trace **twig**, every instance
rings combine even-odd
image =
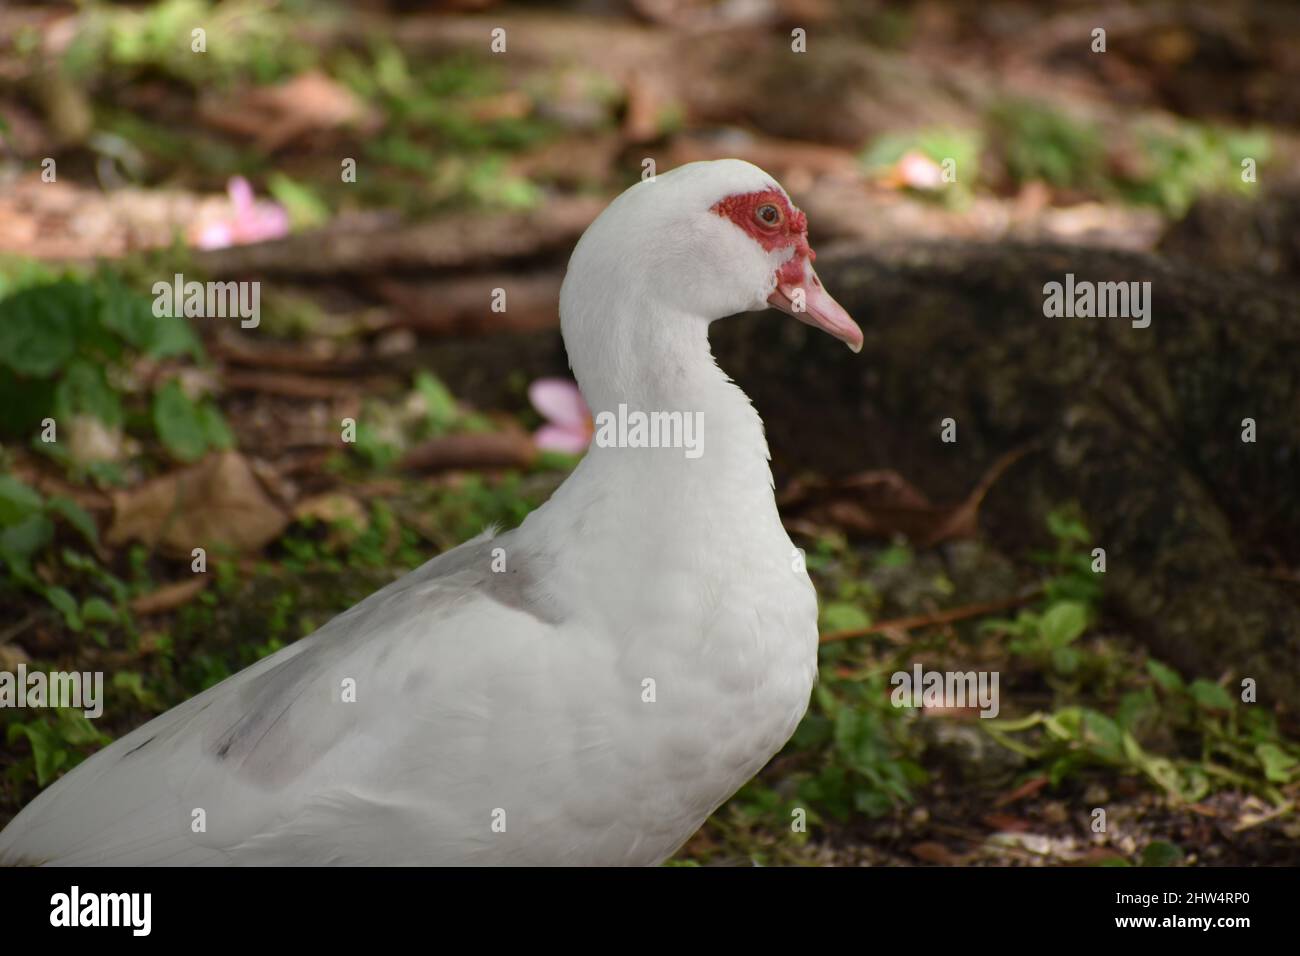
[[[932,613],[880,621],[864,628],[855,628],[831,632],[821,635],[820,643],[829,643],[879,633],[910,630],[984,616],[1019,606],[1029,602],[1042,593],[1041,587],[1036,587],[1022,594],[994,601],[971,604]]]
[[[222,382],[227,389],[234,391],[250,391],[302,399],[331,399],[350,396],[357,393],[356,383],[279,372],[239,371],[228,369],[223,373]]]
[[[1289,814],[1295,809],[1295,804],[1289,801],[1280,806],[1274,807],[1269,811],[1257,817],[1251,817],[1244,819],[1233,827],[1233,833],[1240,833],[1272,821]]]

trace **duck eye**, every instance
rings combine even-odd
[[[755,215],[759,222],[766,226],[777,226],[781,221],[782,217],[779,208],[770,203],[762,205],[756,210]]]

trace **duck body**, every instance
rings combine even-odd
[[[771,284],[690,310],[691,289],[651,295],[627,248],[609,247],[610,232],[660,205],[691,210],[717,193],[758,193],[774,185],[762,171],[736,160],[684,166],[680,181],[634,186],[594,223],[576,249],[561,298],[562,323],[575,371],[593,412],[627,407],[698,414],[704,427],[701,449],[593,446],[555,495],[512,532],[481,536],[431,561],[361,602],[314,633],[154,719],[87,760],[37,797],[0,835],[0,863],[112,865],[637,865],[664,861],[789,739],[805,711],[816,674],[817,606],[814,590],[777,513],[761,420],[743,393],[716,367],[707,345],[708,322],[775,296]],[[724,268],[733,255],[757,257],[725,229],[689,216]],[[764,248],[752,272],[786,261]]]

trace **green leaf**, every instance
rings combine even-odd
[[[28,517],[0,531],[0,559],[17,568],[26,568],[32,558],[50,543],[53,536],[53,524],[42,513]]]
[[[186,354],[199,361],[204,354],[200,341],[187,321],[183,316],[154,318],[154,332],[145,350],[151,357],[162,358]]]
[[[110,742],[111,738],[99,731],[91,721],[79,710],[68,708],[59,708],[55,728],[64,743],[73,746],[101,745]]]
[[[134,671],[119,671],[114,675],[111,686],[116,690],[128,695],[134,702],[147,709],[154,710],[165,709],[158,699],[157,695],[145,687],[143,675]]]
[[[1087,609],[1082,603],[1073,601],[1063,601],[1055,604],[1044,614],[1039,623],[1040,633],[1044,641],[1054,648],[1061,648],[1075,640],[1085,631],[1087,624]]]
[[[91,414],[109,426],[121,425],[123,417],[121,402],[106,380],[103,367],[85,360],[77,359],[68,365],[56,386],[54,401],[54,413],[57,418],[63,418],[78,414]]]
[[[421,371],[415,378],[415,384],[424,402],[428,419],[435,429],[445,428],[455,422],[460,412],[454,396],[441,381],[429,373]]]
[[[80,611],[81,619],[87,624],[106,623],[115,623],[118,619],[118,613],[107,601],[98,597],[91,597],[83,603]]]
[[[200,351],[198,339],[184,317],[156,316],[150,299],[121,284],[115,275],[107,274],[100,287],[100,320],[105,327],[115,332],[132,347],[156,359],[189,353],[197,357]]]
[[[280,173],[274,173],[269,176],[267,183],[268,191],[284,208],[288,214],[293,229],[307,229],[322,225],[330,218],[330,208],[311,187]]]
[[[1116,712],[1116,719],[1120,726],[1128,730],[1132,730],[1139,724],[1158,711],[1158,704],[1153,689],[1148,686],[1139,691],[1133,691],[1126,693],[1122,696]]]
[[[138,350],[146,350],[154,337],[154,328],[158,321],[152,312],[152,306],[150,301],[126,288],[114,274],[105,273],[99,287],[99,319],[104,326],[116,333],[130,345]]]
[[[1174,692],[1181,692],[1185,686],[1182,678],[1176,671],[1156,660],[1147,659],[1146,666],[1148,672],[1158,685],[1167,691]]]
[[[821,615],[822,629],[825,632],[862,629],[870,626],[872,622],[870,616],[856,604],[850,602],[834,601],[828,603],[823,607]]]
[[[55,283],[24,289],[0,302],[0,361],[19,374],[40,378],[49,377],[67,364],[77,351],[76,327],[79,317],[85,313],[91,300],[88,289],[81,283],[65,280]]]
[[[13,524],[34,514],[39,514],[43,509],[43,502],[39,493],[26,484],[10,475],[0,475],[0,526],[7,526]]]
[[[1165,867],[1176,866],[1182,863],[1184,856],[1183,851],[1175,844],[1165,841],[1156,840],[1148,844],[1142,851],[1140,865],[1148,867]]]
[[[1107,716],[1096,711],[1085,709],[1082,713],[1082,726],[1086,741],[1096,754],[1110,760],[1120,760],[1123,755],[1123,735],[1118,725]]]
[[[53,780],[60,770],[80,762],[82,755],[71,748],[108,744],[111,738],[98,730],[80,711],[60,708],[54,718],[48,716],[26,723],[10,724],[5,738],[11,744],[21,738],[26,738],[32,750],[38,785],[44,786]]]
[[[38,785],[43,787],[53,780],[57,773],[67,762],[69,756],[54,728],[46,721],[36,721],[29,723],[21,723],[9,725],[6,738],[11,745],[21,737],[26,738],[32,750]]]
[[[97,527],[93,518],[81,506],[71,499],[60,496],[50,498],[47,504],[48,512],[58,515],[64,519],[88,541],[93,544],[97,544],[98,540]]]
[[[1231,710],[1234,705],[1234,701],[1224,688],[1210,681],[1202,679],[1197,679],[1190,685],[1189,690],[1192,696],[1200,706],[1206,709],[1224,711]]]
[[[83,623],[80,617],[77,602],[73,595],[64,588],[56,586],[52,586],[44,589],[45,596],[51,605],[63,615],[66,624],[73,631],[80,632],[83,628]]]
[[[1071,675],[1078,669],[1081,657],[1077,649],[1068,647],[1056,647],[1052,649],[1051,654],[1052,668],[1061,675]]]
[[[203,402],[199,407],[200,423],[209,446],[225,450],[234,446],[234,437],[218,408],[213,402]]]
[[[1256,756],[1260,759],[1266,777],[1270,782],[1285,784],[1290,782],[1294,771],[1299,761],[1275,744],[1269,743],[1259,744],[1255,749]]]
[[[230,434],[216,408],[207,408],[191,400],[175,380],[170,380],[155,392],[152,410],[154,425],[160,439],[170,452],[181,461],[190,462],[202,457],[209,447],[227,445],[231,442]]]
[[[1087,529],[1077,517],[1067,511],[1059,510],[1050,513],[1047,518],[1048,531],[1059,541],[1086,544],[1090,541]]]

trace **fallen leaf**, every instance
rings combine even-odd
[[[303,499],[293,510],[293,517],[298,520],[313,519],[330,525],[347,521],[359,530],[364,530],[369,525],[369,517],[365,507],[355,498],[343,492],[328,492]]]
[[[957,861],[957,857],[948,847],[936,842],[921,842],[912,846],[910,852],[918,859],[924,862],[946,865],[952,865]]]
[[[1000,807],[1034,795],[1044,788],[1050,781],[1049,777],[1042,775],[1030,779],[1021,785],[999,796],[994,802],[994,806]]]
[[[997,832],[1025,832],[1031,829],[1030,822],[1010,815],[998,813],[990,813],[981,817],[981,821]]]
[[[297,75],[283,84],[248,89],[232,95],[207,94],[200,102],[199,117],[205,123],[230,133],[255,139],[261,151],[271,152],[307,134],[347,127],[357,127],[364,131],[374,129],[380,120],[376,112],[348,89],[321,72],[313,70]]]
[[[227,549],[239,552],[255,551],[277,538],[288,524],[288,516],[273,503],[257,479],[247,460],[237,452],[228,451],[210,455],[192,466],[174,471],[135,487],[113,493],[113,518],[105,539],[112,546],[136,539],[174,556],[189,557],[193,548],[202,547],[209,551]]]
[[[165,612],[185,605],[202,591],[208,585],[209,577],[202,574],[195,574],[193,578],[165,585],[133,599],[130,603],[130,610],[136,615],[141,617]]]
[[[783,492],[780,503],[791,519],[818,526],[833,526],[864,537],[887,538],[902,534],[919,547],[927,548],[948,540],[974,537],[978,530],[978,510],[987,492],[1008,468],[1034,446],[1026,445],[1007,452],[994,462],[967,496],[955,504],[935,505],[918,489],[896,472],[889,470],[870,471],[834,482],[807,480],[794,482]]]

